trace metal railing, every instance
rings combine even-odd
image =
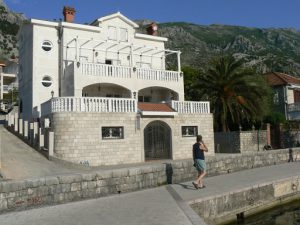
[[[296,103],[288,104],[288,112],[300,112],[300,102],[298,102]]]

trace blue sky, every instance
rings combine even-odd
[[[280,28],[295,28],[300,30],[300,0],[153,0],[149,1],[141,0],[3,0],[13,11],[25,13],[28,18],[45,19],[50,20],[62,18],[62,9],[64,5],[74,6],[77,10],[76,19],[76,23],[89,23],[97,18],[119,11],[130,19],[148,19],[160,22],[179,22],[177,21],[189,22],[203,25],[216,24],[239,25],[243,26],[267,28],[271,27]]]

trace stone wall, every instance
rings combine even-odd
[[[214,142],[213,123],[213,119],[212,114],[179,114],[173,118],[149,118],[145,117],[141,119],[141,133],[142,131],[141,137],[143,137],[143,132],[146,126],[153,121],[158,120],[162,121],[166,123],[170,126],[172,134],[172,159],[176,160],[181,159],[192,159],[192,146],[196,141],[196,136],[190,137],[186,137],[182,135],[182,126],[198,126],[198,134],[201,134],[209,150],[206,155],[215,155],[214,148]],[[144,148],[144,142],[142,139],[142,152]]]
[[[192,160],[181,160],[177,161],[171,161],[167,163],[146,164],[129,168],[100,170],[88,173],[84,173],[71,175],[63,175],[41,178],[12,181],[0,181],[0,212],[51,204],[63,203],[82,199],[98,197],[127,192],[134,191],[146,188],[155,187],[169,183],[181,182],[194,179],[197,174],[193,164]],[[287,162],[288,158],[288,150],[276,150],[272,151],[262,152],[258,154],[232,155],[227,157],[223,156],[213,156],[207,157],[208,175],[213,175],[225,173],[251,168],[277,164]],[[300,149],[294,149],[294,159],[300,161]]]
[[[55,136],[54,151],[54,156],[71,162],[92,165],[90,166],[105,165],[112,165],[129,163],[142,162],[141,141],[140,133],[136,128],[136,113],[83,113],[69,112],[67,113],[54,113],[52,120],[52,127]],[[124,139],[102,139],[102,126],[123,127],[124,129]]]
[[[215,140],[216,152],[221,153],[238,153],[255,152],[263,150],[263,146],[267,145],[267,131],[265,130],[257,130],[253,131],[246,131],[224,132],[217,132],[214,134]]]
[[[261,211],[273,205],[279,204],[286,200],[299,199],[300,195],[300,176],[295,176],[289,178],[257,185],[253,185],[252,187],[242,189],[232,192],[219,195],[214,197],[198,199],[190,202],[192,208],[209,224],[223,224],[227,221],[235,220],[238,213],[243,217],[253,213]]]
[[[55,135],[54,156],[70,162],[92,165],[92,166],[137,163],[145,161],[144,144],[144,130],[148,124],[154,121],[161,121],[167,124],[171,130],[171,159],[192,159],[192,146],[195,142],[196,137],[186,137],[182,136],[181,129],[182,126],[198,126],[198,133],[202,135],[209,149],[208,155],[214,155],[213,120],[212,114],[179,114],[173,117],[138,117],[136,113],[82,113],[68,112],[66,113],[54,113],[51,118],[53,131]],[[102,139],[101,126],[114,127],[124,127],[124,139]]]

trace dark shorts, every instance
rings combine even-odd
[[[206,171],[206,164],[205,160],[197,159],[195,159],[195,162],[196,168],[199,172],[202,171]]]

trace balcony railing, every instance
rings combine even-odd
[[[150,80],[169,81],[178,82],[180,74],[180,72],[176,71],[158,70],[141,68],[137,68],[137,78],[139,79]]]
[[[80,63],[81,71],[82,74],[84,75],[103,76],[107,77],[124,78],[131,78],[131,72],[132,68],[130,67],[118,66],[102,64],[86,63]]]
[[[107,77],[120,78],[131,78],[135,75],[137,79],[150,80],[164,81],[173,82],[178,82],[180,77],[180,72],[176,71],[160,70],[141,68],[129,67],[123,66],[119,66],[103,64],[87,63],[83,62],[79,62],[76,66],[80,67],[80,71],[82,75],[87,75]]]
[[[184,101],[172,101],[171,103],[171,107],[177,111],[178,113],[197,114],[209,114],[210,112],[210,103],[208,102],[202,102]]]
[[[41,105],[41,115],[43,116],[51,113],[58,112],[127,112],[125,113],[132,112],[137,112],[137,103],[135,99],[117,98],[104,98],[92,97],[94,98],[88,97],[59,97],[57,98],[53,98],[46,102]]]
[[[56,97],[58,98],[53,98],[46,102],[41,105],[41,115],[44,116],[52,113],[59,112],[122,112],[126,113],[133,112],[137,112],[137,102],[135,99],[121,98],[111,98],[89,97]],[[182,101],[184,102],[176,101],[171,101],[171,107],[179,113],[194,114],[210,114],[210,106],[209,102],[202,102]]]
[[[288,112],[300,112],[300,102],[298,102],[296,103],[288,104]]]

